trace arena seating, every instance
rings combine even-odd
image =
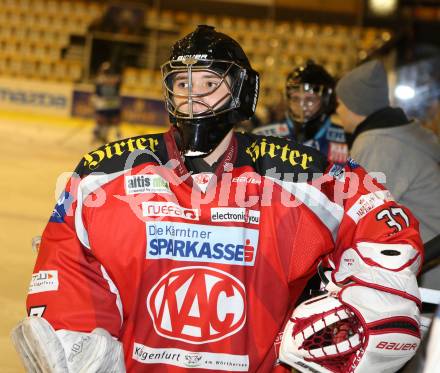
[[[286,74],[295,66],[311,59],[326,66],[329,72],[337,77],[392,39],[393,35],[387,29],[361,28],[353,26],[307,23],[296,20],[289,22],[236,17],[204,15],[200,13],[187,13],[180,11],[161,10],[146,8],[145,25],[151,30],[158,29],[158,37],[165,32],[174,32],[178,38],[189,32],[198,24],[211,24],[233,37],[240,42],[248,55],[254,68],[261,73],[261,100],[266,105],[274,105],[278,100],[282,91]],[[63,0],[0,0],[0,76],[24,77],[34,79],[75,82],[80,81],[83,75],[83,61],[81,48],[69,47],[72,35],[84,36],[90,23],[103,13],[105,7],[104,2]],[[144,65],[154,68],[126,68],[123,73],[123,92],[159,97],[161,93],[161,80],[156,61],[154,66],[147,60]],[[157,48],[168,48],[159,41]],[[163,39],[163,43],[169,43],[169,37]],[[70,53],[61,53],[67,49]],[[156,53],[150,49],[148,53]]]
[[[102,13],[104,6],[100,3],[84,1],[27,0],[0,0],[0,58],[0,76],[22,77],[38,79],[75,82],[81,79],[82,65],[82,60],[67,60],[62,57],[62,50],[69,45],[71,35],[84,35],[90,22]]]

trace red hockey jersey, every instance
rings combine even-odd
[[[108,144],[84,156],[55,207],[43,236],[27,300],[28,313],[45,317],[54,328],[88,332],[97,327],[105,328],[123,343],[127,372],[227,371],[267,372],[287,369],[277,363],[277,344],[287,318],[320,261],[337,263],[342,252],[359,241],[408,243],[417,248],[421,247],[416,220],[406,209],[401,216],[377,213],[396,205],[389,193],[351,160],[343,167],[329,164],[316,150],[283,139],[236,133],[214,174],[191,175],[180,156],[171,130],[165,134],[140,136]]]

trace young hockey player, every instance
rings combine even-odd
[[[44,232],[27,299],[28,317],[14,329],[13,340],[28,370],[51,372],[200,372],[213,371],[290,372],[284,363],[310,371],[374,372],[398,370],[414,353],[420,341],[418,313],[419,295],[415,276],[423,260],[417,222],[408,210],[396,204],[390,194],[353,161],[341,166],[332,165],[316,150],[285,139],[233,133],[234,124],[253,115],[258,99],[258,77],[238,43],[209,26],[201,26],[173,45],[169,61],[162,66],[166,102],[172,126],[165,134],[139,136],[108,144],[85,155],[68,184]],[[318,268],[327,269],[327,293],[296,307],[307,281]]]

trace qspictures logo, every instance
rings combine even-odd
[[[92,152],[88,153],[84,156],[84,166],[91,170],[95,170],[100,164],[104,159],[109,159],[120,156],[127,152],[131,153],[136,150],[143,150],[147,149],[152,151],[154,153],[158,144],[158,140],[152,137],[140,137],[136,138],[131,138],[124,141],[115,142],[115,143],[107,145],[103,148],[98,149]]]
[[[185,219],[190,220],[199,220],[199,210],[197,209],[185,208],[176,204],[172,202],[156,202],[151,201],[147,202],[142,202],[143,216],[150,217],[172,217]]]

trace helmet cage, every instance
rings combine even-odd
[[[189,57],[178,60],[171,60],[161,66],[166,104],[166,108],[170,115],[176,119],[199,119],[208,118],[220,115],[236,109],[240,107],[240,97],[247,70],[233,61],[200,59]],[[200,90],[195,91],[193,83],[193,72],[206,72],[219,79],[215,86],[204,91],[200,92]],[[216,100],[216,102],[210,104],[206,102],[205,98],[215,93],[221,86],[226,87],[227,92]],[[184,74],[187,90],[179,92],[175,90],[174,83],[179,74]],[[197,111],[193,110],[195,104],[205,109]],[[182,110],[182,106],[187,106],[188,110]]]

